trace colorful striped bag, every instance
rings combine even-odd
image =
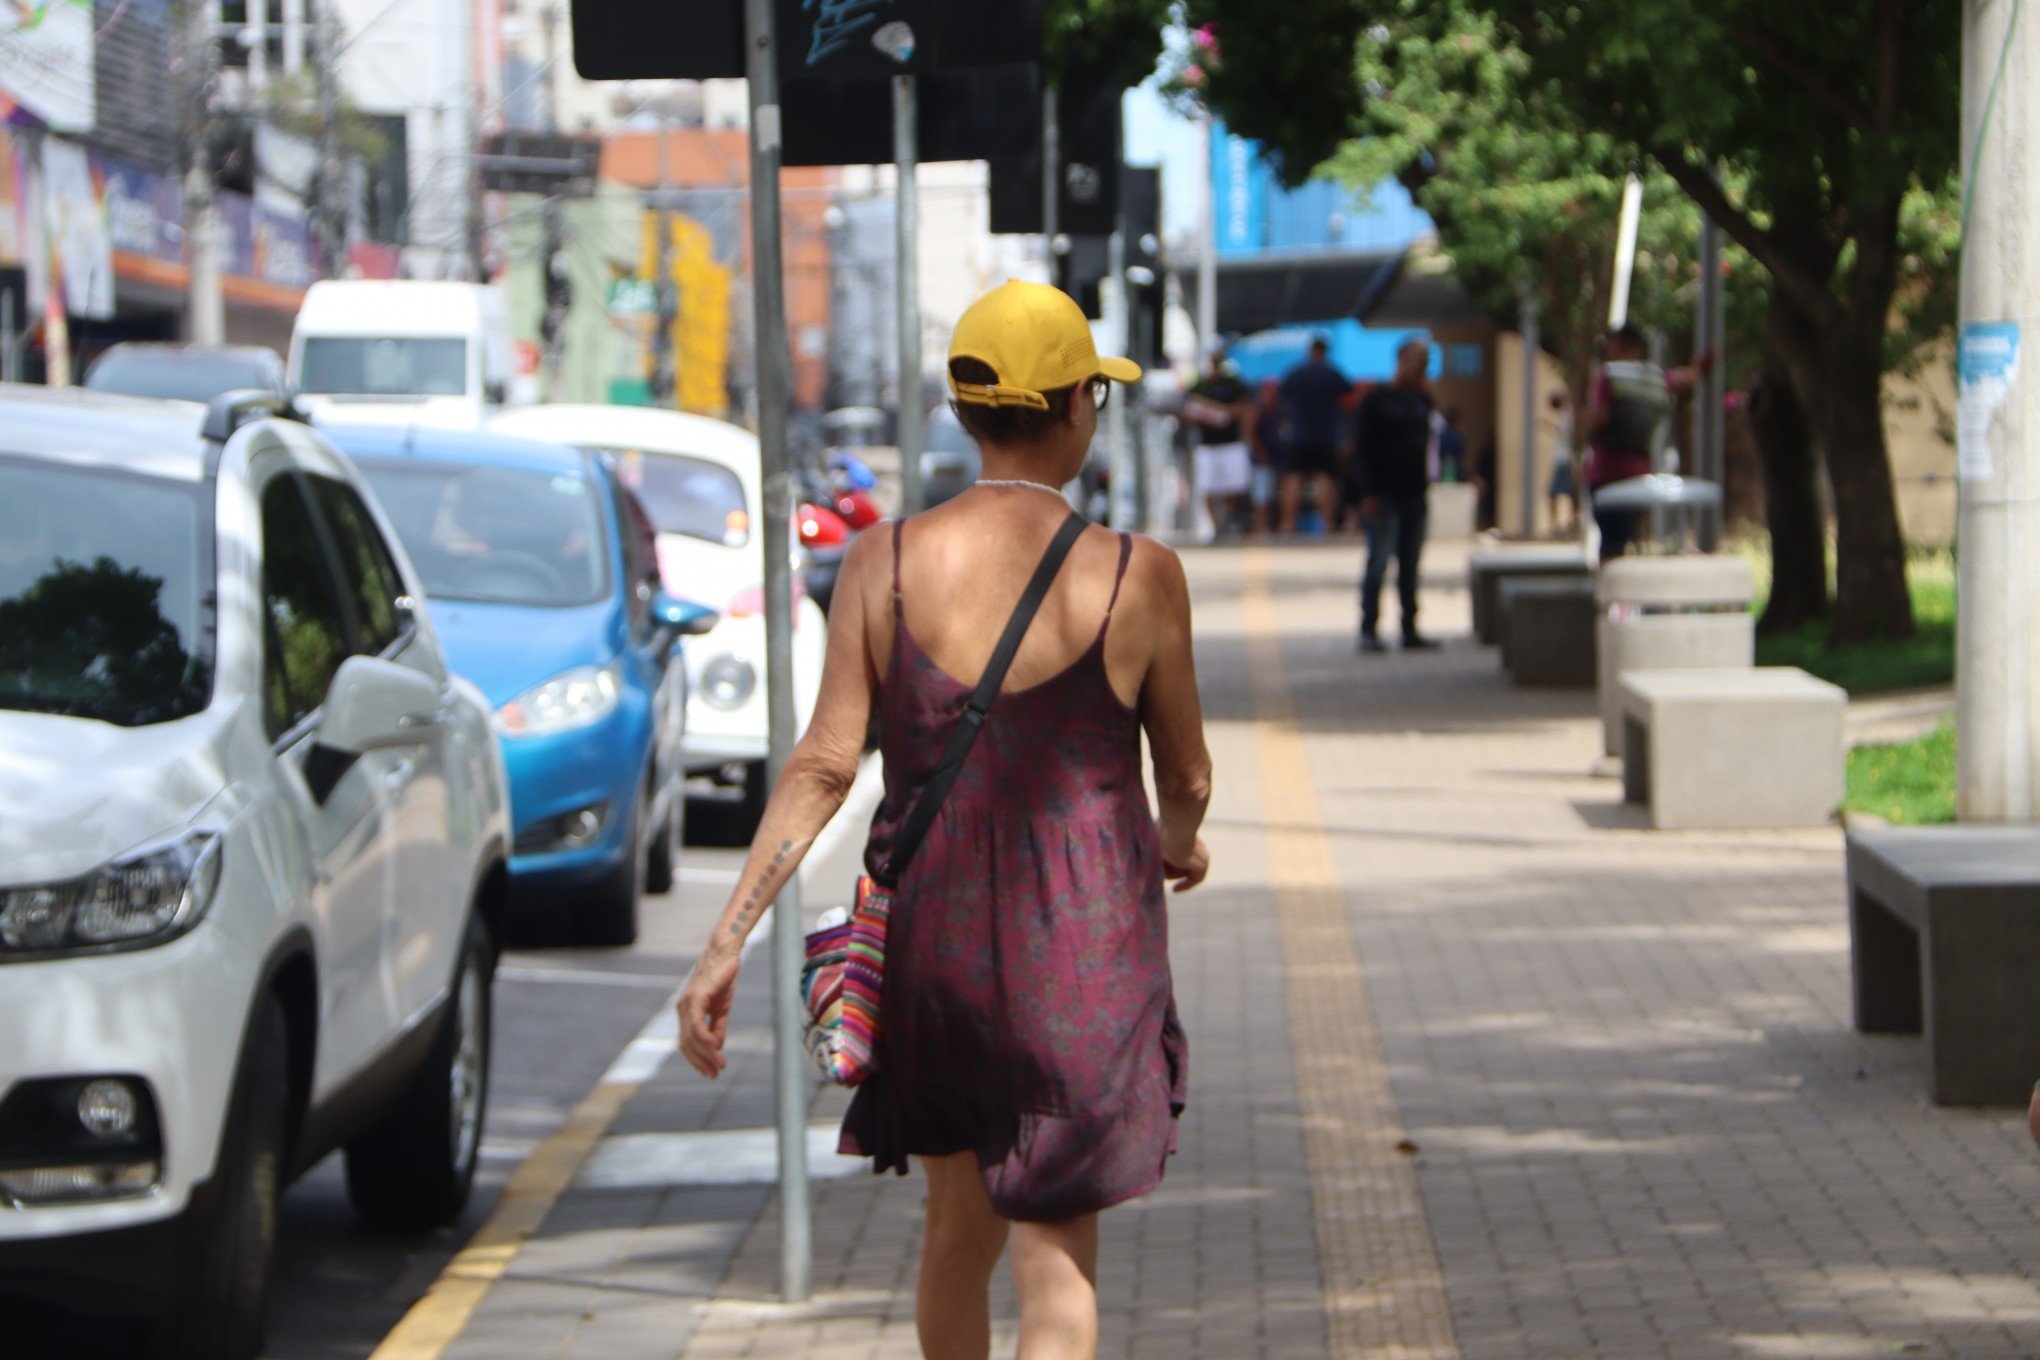
[[[1006,627],[985,672],[950,735],[943,755],[898,830],[890,856],[877,877],[860,877],[853,910],[831,909],[807,935],[801,981],[805,1047],[824,1078],[836,1084],[854,1087],[869,1077],[878,1067],[886,936],[895,888],[947,796],[992,705],[1020,643],[1070,549],[1089,522],[1072,511],[1047,550]],[[896,561],[900,543],[896,524],[894,544]]]
[[[856,1086],[875,1070],[886,933],[892,894],[867,876],[859,879],[854,910],[846,914],[841,907],[824,914],[817,928],[807,935],[801,992],[806,1017],[805,1044],[811,1059],[826,1079],[838,1085]]]

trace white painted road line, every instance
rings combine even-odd
[[[524,982],[579,984],[599,986],[645,988],[672,990],[672,980],[668,976],[596,970],[559,968],[514,963],[498,966],[496,979]]]

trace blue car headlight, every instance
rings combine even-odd
[[[622,688],[620,667],[616,663],[606,666],[578,666],[542,682],[501,706],[495,714],[495,726],[506,737],[525,737],[551,735],[590,725],[608,716],[619,704]]]

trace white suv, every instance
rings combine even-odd
[[[258,1351],[280,1188],[332,1148],[346,1147],[350,1196],[372,1224],[420,1229],[454,1219],[472,1184],[486,1094],[493,942],[506,896],[507,786],[484,698],[449,671],[400,547],[351,464],[303,424],[273,416],[277,398],[240,392],[201,406],[0,386],[0,1036],[0,1291],[104,1312],[131,1306],[150,1317],[161,1354],[235,1360]]]

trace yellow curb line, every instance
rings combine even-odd
[[[1397,1149],[1403,1130],[1334,862],[1281,654],[1281,629],[1270,587],[1268,551],[1248,550],[1242,604],[1252,662],[1254,711],[1271,872],[1282,949],[1298,1095],[1310,1172],[1330,1356],[1342,1360],[1460,1360],[1449,1307],[1411,1159]]]
[[[603,1081],[572,1110],[565,1123],[526,1157],[509,1178],[498,1204],[467,1245],[453,1257],[426,1293],[414,1304],[370,1356],[370,1360],[437,1360],[466,1327],[478,1307],[540,1225],[629,1099],[643,1086],[642,1081]]]

